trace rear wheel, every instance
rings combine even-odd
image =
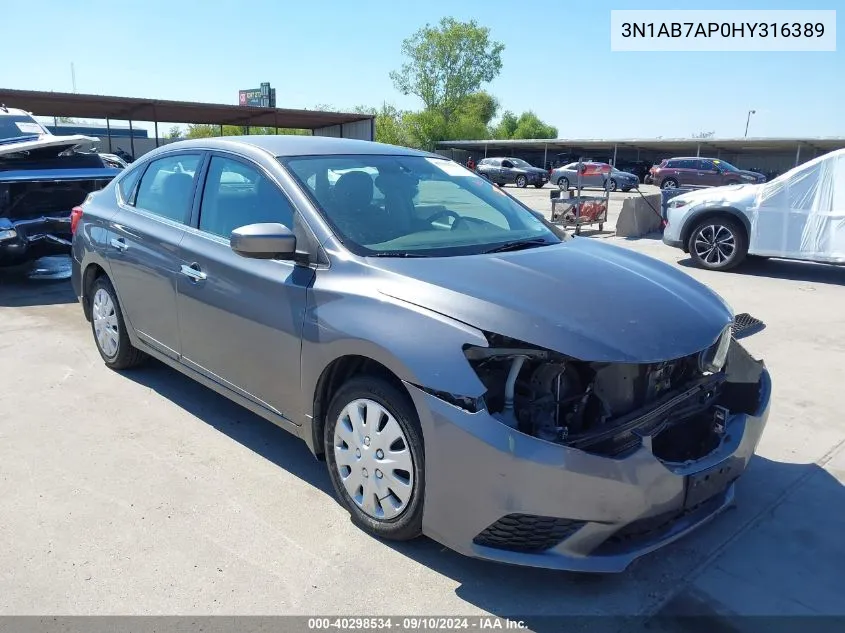
[[[522,175],[520,175],[516,177],[515,183],[518,188],[525,188],[527,185],[527,180],[526,176]]]
[[[661,184],[661,188],[664,189],[678,188],[678,181],[673,178],[668,178],[663,180]]]
[[[535,188],[543,188],[545,185],[545,183],[541,182],[540,183],[536,183],[534,184]]]
[[[421,534],[425,478],[425,462],[421,428],[411,400],[395,386],[381,378],[362,376],[351,380],[340,388],[329,405],[324,430],[324,444],[327,466],[337,498],[350,513],[354,523],[374,536],[394,540],[409,540]]]
[[[132,346],[127,332],[125,322],[113,286],[107,277],[101,276],[94,281],[89,294],[92,330],[98,350],[106,365],[112,369],[119,370],[132,368],[142,363],[148,357],[144,353]]]
[[[616,191],[618,186],[616,181],[615,179],[611,179],[610,182],[610,191],[614,192]]]
[[[696,225],[690,235],[688,242],[689,252],[695,264],[702,268],[721,271],[732,269],[741,263],[747,255],[747,240],[744,229],[737,221],[731,218],[718,216],[704,219]]]

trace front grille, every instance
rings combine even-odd
[[[747,313],[742,313],[735,316],[732,326],[732,335],[734,339],[741,339],[756,333],[765,328],[765,323]]]
[[[570,519],[521,514],[510,514],[498,520],[476,536],[473,543],[494,548],[520,552],[537,552],[550,549],[572,535],[586,523]]]

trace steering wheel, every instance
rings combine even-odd
[[[442,217],[453,217],[453,222],[450,230],[454,230],[459,223],[463,222],[464,218],[455,212],[451,210],[447,209],[443,209],[426,218],[425,223],[431,224]]]

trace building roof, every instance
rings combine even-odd
[[[530,150],[566,151],[571,148],[612,151],[615,145],[618,149],[633,149],[663,151],[687,151],[700,145],[702,151],[709,149],[730,152],[759,151],[795,151],[798,146],[825,152],[845,147],[845,137],[773,138],[753,137],[755,138],[636,138],[614,139],[588,139],[470,140],[443,141],[437,144],[441,149],[487,150],[488,156],[491,151],[505,151],[517,149]]]
[[[310,129],[372,119],[372,115],[366,114],[256,107],[220,104],[84,94],[7,89],[0,88],[0,104],[22,109],[39,116],[57,116],[100,119],[109,119],[201,124],[279,127],[283,128]]]

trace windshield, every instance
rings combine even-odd
[[[36,137],[43,134],[47,134],[47,131],[36,121],[31,117],[24,115],[0,115],[0,141],[8,139],[16,139],[24,137]]]
[[[714,164],[719,168],[725,171],[734,172],[741,171],[731,164],[721,160],[713,160]]]
[[[346,247],[360,256],[444,256],[477,254],[497,249],[522,246],[535,247],[562,241],[547,225],[526,208],[486,180],[450,160],[415,156],[369,155],[333,155],[279,158],[308,193]]]

